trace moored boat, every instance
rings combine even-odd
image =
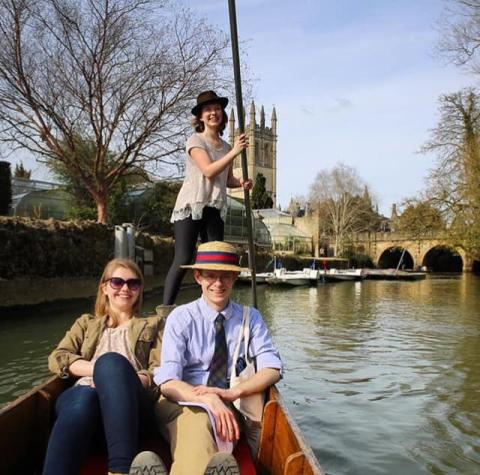
[[[409,280],[411,281],[422,280],[426,278],[426,272],[420,271],[412,271],[398,270],[393,268],[391,269],[366,269],[366,279],[383,280]]]
[[[318,281],[318,272],[317,270],[314,278],[309,272],[299,271],[288,271],[284,268],[275,269],[273,276],[267,278],[266,280],[268,284],[277,285],[298,286],[302,286],[309,285],[314,282]],[[309,271],[312,269],[306,269]]]
[[[261,273],[256,273],[255,276],[256,284],[263,284],[267,283],[267,278],[273,277],[273,273],[271,272],[265,272]],[[251,281],[251,271],[244,271],[239,273],[238,277],[238,281],[248,283],[252,282]]]
[[[320,271],[320,278],[324,278],[324,280],[328,282],[351,281],[361,281],[366,277],[362,269],[327,269],[329,270]]]
[[[54,418],[54,407],[56,399],[69,384],[66,380],[62,380],[57,377],[52,377],[0,410],[0,474],[40,474],[50,431]],[[326,475],[288,411],[276,388],[272,387],[268,392],[262,424],[260,443],[257,460],[253,461],[244,439],[236,447],[234,454],[239,462],[242,474],[301,475]],[[99,453],[87,460],[80,475],[105,475],[106,469],[105,454]],[[144,441],[142,449],[156,450],[168,465],[169,461],[169,450],[166,443],[159,437],[154,440]]]

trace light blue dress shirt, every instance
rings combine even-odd
[[[169,380],[181,380],[195,386],[207,383],[209,372],[209,366],[213,356],[215,343],[215,329],[214,322],[219,312],[210,307],[202,297],[194,301],[175,308],[169,316],[165,326],[161,354],[161,366],[154,370],[154,380],[159,386]],[[282,371],[282,363],[278,351],[273,344],[266,325],[257,309],[250,308],[250,341],[249,356],[256,358],[257,371],[266,368],[273,368]],[[233,354],[237,343],[243,315],[243,306],[231,301],[221,313],[225,316],[224,326],[228,350],[228,379],[230,376]],[[244,346],[242,341],[239,356],[244,358]]]

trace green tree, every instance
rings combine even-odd
[[[14,177],[16,178],[20,178],[30,180],[31,176],[31,170],[28,170],[24,167],[23,162],[18,163],[20,164],[16,164],[14,171]]]
[[[0,215],[8,215],[12,201],[11,175],[10,163],[5,161],[0,161]]]
[[[262,173],[258,173],[256,177],[254,186],[252,190],[252,209],[265,209],[273,207],[273,201],[272,199],[266,190],[266,177]]]
[[[184,147],[185,134],[190,130],[187,115],[192,103],[200,91],[208,89],[224,90],[231,86],[227,35],[173,1],[161,0],[0,0],[0,132],[2,140],[15,148],[27,149],[46,161],[58,163],[95,203],[98,222],[106,223],[108,218],[108,198],[119,179],[131,170],[148,167],[173,174],[171,167],[179,166],[179,153]],[[78,161],[78,136],[91,138],[96,145],[92,162]],[[110,151],[114,153],[113,160],[108,159]]]
[[[151,232],[169,236],[173,236],[173,225],[170,221],[171,216],[177,196],[181,186],[180,182],[161,181],[156,183],[151,190],[143,206],[135,214],[136,220],[140,222],[145,229]]]
[[[417,236],[434,232],[435,233],[445,230],[445,224],[440,211],[432,206],[430,202],[411,199],[406,201],[404,204],[404,209],[398,219],[398,230]]]

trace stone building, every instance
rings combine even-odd
[[[277,195],[276,190],[277,182],[276,178],[277,168],[277,119],[275,107],[273,108],[271,116],[271,127],[265,125],[265,113],[262,105],[260,112],[260,121],[258,125],[256,122],[256,110],[254,102],[252,101],[249,117],[249,124],[245,126],[245,132],[248,136],[249,144],[247,151],[248,176],[254,180],[260,172],[266,179],[265,187],[273,202],[273,207],[277,206]],[[239,131],[235,126],[235,114],[232,107],[229,120],[229,140],[232,145]],[[235,176],[242,177],[241,158],[241,154],[234,160],[233,171]],[[239,199],[243,199],[243,189],[229,189],[229,194],[233,197]]]

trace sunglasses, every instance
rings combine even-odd
[[[142,285],[141,279],[135,278],[125,280],[119,277],[113,277],[106,280],[110,283],[110,287],[115,290],[121,290],[126,283],[129,290],[132,291],[139,291]]]

